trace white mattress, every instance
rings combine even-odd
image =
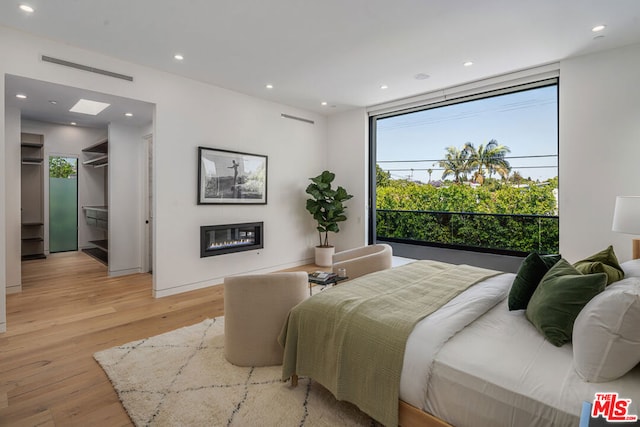
[[[432,362],[435,357],[447,340],[496,305],[507,295],[515,275],[511,274],[503,274],[488,279],[473,286],[418,323],[408,338],[406,345],[400,384],[400,399],[418,408],[424,408]]]
[[[583,401],[592,402],[596,392],[618,392],[621,397],[633,399],[632,413],[639,414],[638,409],[640,402],[640,365],[618,380],[606,383],[586,383],[577,376],[572,364],[572,346],[568,344],[558,348],[549,343],[526,318],[523,310],[508,312],[506,297],[500,303],[451,338],[438,352],[431,368],[427,394],[421,408],[458,427],[505,426],[577,426]]]

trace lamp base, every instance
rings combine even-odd
[[[640,257],[640,239],[632,239],[632,259],[639,259]]]

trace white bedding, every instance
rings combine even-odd
[[[418,408],[423,408],[427,392],[427,388],[432,360],[445,342],[456,333],[485,313],[503,299],[508,293],[515,274],[503,274],[488,279],[470,288],[450,301],[434,313],[417,323],[409,337],[406,345],[400,384],[400,399]]]
[[[407,342],[400,387],[401,399],[458,427],[505,426],[577,426],[583,401],[592,402],[595,392],[616,391],[622,397],[633,399],[632,413],[638,414],[640,399],[640,365],[619,380],[601,384],[586,383],[577,376],[572,364],[573,357],[571,344],[558,348],[549,343],[526,318],[523,310],[509,312],[506,300],[514,275],[504,274],[490,279],[471,288],[416,325]]]

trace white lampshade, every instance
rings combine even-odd
[[[612,231],[623,233],[640,235],[640,196],[617,196],[614,210]]]

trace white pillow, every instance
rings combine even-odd
[[[636,260],[631,260],[624,262],[620,264],[623,270],[625,278],[628,277],[640,277],[640,259],[634,259]]]
[[[579,376],[587,382],[604,382],[613,380],[622,376],[640,362],[640,277],[630,277],[612,284],[590,301],[581,311],[575,321],[573,331],[573,345],[574,367]]]

